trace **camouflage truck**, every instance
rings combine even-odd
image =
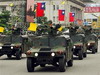
[[[97,51],[98,53],[97,49],[98,51],[98,39],[97,35],[93,33],[93,28],[92,30],[91,26],[86,26],[84,27],[85,35],[85,40],[87,44],[86,43],[87,50],[92,51],[92,52],[94,55]]]
[[[87,53],[85,39],[85,34],[84,36],[83,31],[81,27],[75,26],[73,26],[69,28],[69,33],[72,40],[74,44],[73,49],[73,54],[77,56],[78,56],[79,60],[82,60],[84,58],[82,57],[87,57]]]
[[[69,37],[59,36],[51,36],[45,35],[43,36],[35,36],[37,37],[33,36],[28,36],[31,41],[32,46],[30,48],[26,53],[27,57],[27,68],[28,72],[32,72],[34,71],[36,66],[41,65],[39,66],[44,67],[47,65],[45,64],[52,65],[53,65],[59,68],[59,71],[62,72],[66,71],[66,62],[69,67],[73,66],[73,52],[72,48],[73,48],[71,39]]]
[[[71,37],[71,39],[72,39],[74,43],[73,50],[73,54],[77,56],[78,56],[79,60],[82,60],[84,58],[82,57],[87,57],[87,52],[86,47],[85,36],[82,34],[78,34],[76,35]]]
[[[97,51],[98,49],[98,39],[96,35],[94,34],[89,34],[91,35],[86,35],[86,40],[87,46],[87,50],[92,51],[93,54],[95,54],[95,53],[99,51]]]
[[[13,54],[15,57],[16,55],[16,59],[19,59],[17,60],[21,59],[22,53],[25,53],[25,51],[27,48],[26,43],[25,45],[26,38],[19,35],[0,35],[0,56],[5,55],[7,55],[8,58],[11,58]],[[25,48],[26,48],[26,49],[25,50]]]

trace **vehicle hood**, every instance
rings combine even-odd
[[[89,43],[95,43],[95,41],[91,41],[93,40],[89,41],[87,42]]]
[[[83,43],[81,42],[78,42],[74,43],[74,45],[83,45]]]
[[[48,47],[40,47],[36,48],[32,47],[30,50],[32,51],[30,52],[53,52],[60,51],[64,51],[65,49],[65,47],[56,47],[52,48]]]

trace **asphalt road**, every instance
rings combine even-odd
[[[75,58],[74,59],[74,66],[72,67],[68,67],[66,70],[66,72],[59,72],[57,68],[56,67],[48,66],[44,68],[38,67],[34,70],[36,71],[31,73],[27,72],[26,65],[26,59],[24,54],[22,60],[15,60],[15,58],[9,59],[5,56],[0,57],[0,75],[52,75],[50,74],[55,75],[62,75],[60,74],[65,75],[100,75],[100,51],[98,52],[99,53],[93,54],[88,53],[88,57],[83,60],[79,60]],[[99,42],[99,51],[100,49],[100,40]]]

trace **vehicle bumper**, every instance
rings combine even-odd
[[[14,55],[18,49],[13,47],[14,46],[2,46],[2,49],[0,49],[0,55],[9,54],[10,54]]]
[[[95,46],[95,43],[90,43],[90,45],[87,45],[87,49],[90,50]]]
[[[31,58],[33,58],[35,61],[35,63],[40,64],[52,64],[56,62],[58,62],[59,58],[61,58],[65,55],[63,54],[57,54],[56,52],[54,56],[51,55],[51,52],[47,52],[49,53],[38,53],[38,54],[37,58],[36,56],[32,57],[32,55]],[[27,56],[28,59],[30,56]]]

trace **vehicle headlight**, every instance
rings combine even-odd
[[[90,43],[88,43],[88,45],[89,47]]]
[[[55,56],[55,53],[51,53],[51,56]]]
[[[1,50],[3,48],[1,47],[0,47]]]
[[[77,46],[73,46],[74,50],[76,47]]]
[[[13,49],[13,47],[10,48]]]
[[[37,57],[38,55],[38,53],[33,54]]]

